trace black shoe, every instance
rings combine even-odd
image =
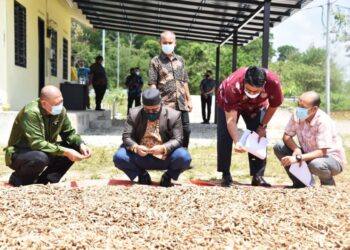
[[[171,177],[166,173],[164,173],[161,178],[160,182],[160,186],[165,187],[169,187],[173,186],[173,185],[171,181]]]
[[[293,185],[284,187],[286,189],[296,189],[305,188],[305,186],[298,185],[300,186],[296,185]]]
[[[11,186],[18,187],[24,185],[22,181],[12,173],[9,179],[9,181],[8,181]]]
[[[221,186],[224,187],[228,187],[232,186],[233,182],[233,181],[232,177],[230,173],[224,173],[222,179]]]
[[[151,185],[152,181],[151,182],[151,178],[148,172],[146,170],[144,173],[138,176],[138,183],[142,185]]]
[[[105,111],[105,109],[100,108],[96,108],[95,111]]]
[[[271,184],[267,183],[262,176],[253,176],[251,184],[253,186],[271,187]]]

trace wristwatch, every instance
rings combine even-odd
[[[267,127],[267,124],[259,123],[259,126],[263,128],[264,129],[268,128]]]
[[[302,160],[302,155],[298,154],[296,156],[296,160],[299,162],[303,161]]]

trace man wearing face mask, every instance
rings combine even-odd
[[[74,162],[89,158],[91,155],[90,149],[84,143],[81,138],[72,127],[63,104],[63,98],[59,89],[53,86],[47,85],[41,91],[40,98],[26,105],[18,114],[13,125],[9,140],[8,145],[4,150],[6,163],[14,171],[10,177],[9,183],[14,186],[29,185],[35,183],[40,184],[57,183],[74,163]],[[62,142],[57,142],[58,135],[62,140]]]
[[[205,79],[202,80],[200,84],[201,98],[201,104],[202,112],[203,124],[209,124],[211,114],[212,98],[212,94],[214,93],[216,84],[215,80],[211,78],[212,74],[212,71],[208,69],[205,75]],[[207,116],[206,113],[206,106],[207,108]]]
[[[126,83],[125,83],[128,89],[128,113],[129,111],[129,110],[132,106],[135,101],[135,107],[137,107],[141,105],[141,96],[143,85],[143,80],[141,76],[140,77],[140,72],[139,68],[131,68],[130,70],[130,74],[126,79]]]
[[[244,119],[247,129],[254,131],[259,134],[259,139],[266,136],[266,129],[277,108],[283,103],[283,97],[280,80],[275,73],[266,69],[254,67],[241,68],[234,72],[222,82],[218,90],[217,99],[219,108],[218,113],[217,143],[218,157],[217,161],[218,171],[223,173],[222,182],[222,186],[226,187],[231,186],[233,182],[230,171],[232,148],[232,143],[234,143],[234,151],[238,153],[244,153],[246,152],[240,144],[237,123],[240,116]],[[266,159],[262,160],[251,154],[248,154],[250,170],[250,174],[252,177],[251,185],[269,187],[272,186],[263,179],[266,166]]]
[[[159,90],[150,88],[142,94],[143,107],[137,107],[130,110],[123,134],[123,143],[119,150],[114,155],[113,160],[116,167],[124,172],[132,181],[138,176],[138,184],[151,185],[151,178],[147,170],[167,170],[162,176],[160,182],[160,186],[169,187],[172,185],[171,180],[177,180],[180,174],[190,167],[191,158],[187,150],[181,147],[183,131],[182,130],[181,114],[180,112],[162,105]]]
[[[285,168],[289,176],[293,183],[292,188],[301,188],[306,186],[289,172],[289,168],[291,164],[299,162],[306,161],[311,173],[319,177],[321,185],[336,185],[333,176],[341,173],[346,163],[346,158],[341,139],[337,134],[333,123],[330,117],[319,108],[321,102],[319,94],[313,91],[303,93],[300,97],[298,105],[295,112],[291,117],[285,129],[283,137],[283,143],[279,143],[274,146],[274,152]],[[297,144],[293,138],[297,137],[300,147]]]
[[[175,34],[170,31],[165,31],[161,34],[160,45],[162,50],[161,54],[153,58],[151,61],[149,69],[149,83],[150,87],[159,89],[162,99],[162,103],[167,106],[177,110],[181,112],[181,117],[183,128],[183,145],[186,149],[189,144],[190,133],[191,133],[190,127],[189,114],[192,110],[192,102],[189,90],[188,83],[189,81],[187,73],[185,69],[185,64],[182,57],[174,53],[176,42]]]

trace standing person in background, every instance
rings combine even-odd
[[[212,94],[214,93],[215,89],[216,83],[214,79],[212,79],[212,71],[208,69],[205,75],[205,79],[202,80],[200,84],[201,97],[201,101],[202,115],[203,120],[202,124],[209,124],[211,114],[212,98]],[[206,114],[206,105],[207,107],[207,117]]]
[[[71,81],[76,81],[78,80],[77,69],[75,65],[75,57],[73,56],[71,56]]]
[[[85,99],[86,108],[89,109],[90,109],[89,89],[90,84],[89,81],[90,68],[85,67],[84,60],[79,60],[78,65],[78,75],[79,83],[84,85],[85,96],[84,100]]]
[[[126,83],[125,83],[128,89],[128,113],[133,104],[134,101],[135,103],[135,107],[137,107],[141,105],[141,96],[143,85],[143,80],[141,76],[140,77],[140,72],[139,68],[131,68],[130,70],[130,74],[126,79]]]
[[[164,31],[160,37],[160,44],[162,51],[159,55],[154,57],[151,61],[149,69],[149,83],[150,87],[159,89],[162,99],[163,104],[176,110],[181,111],[181,117],[183,128],[183,147],[188,148],[190,135],[191,132],[190,127],[189,114],[192,110],[192,102],[189,90],[188,81],[189,83],[188,75],[185,69],[185,63],[182,57],[174,53],[174,51],[176,44],[176,38],[174,32],[168,31]]]
[[[105,69],[102,64],[103,60],[103,57],[99,55],[95,59],[95,63],[90,66],[90,82],[92,85],[95,91],[95,96],[96,106],[95,110],[100,111],[104,111],[101,107],[101,103],[102,101],[107,88],[108,83],[106,74]]]

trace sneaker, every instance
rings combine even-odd
[[[169,187],[173,186],[172,181],[171,183],[171,178],[167,173],[167,172],[163,174],[160,181],[160,186],[165,187]]]
[[[145,185],[151,185],[152,181],[151,182],[151,178],[148,172],[146,170],[144,173],[138,176],[138,184]]]

